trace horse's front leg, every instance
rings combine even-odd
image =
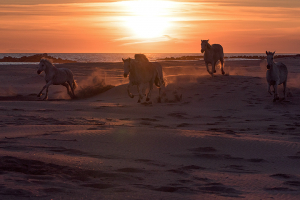
[[[273,102],[274,102],[279,99],[277,88],[277,83],[275,83],[274,87],[273,85],[274,89],[274,97]]]
[[[213,73],[209,70],[208,63],[205,63],[206,65],[207,72],[212,76],[213,76]]]
[[[271,88],[270,90],[271,86],[269,82],[268,85],[268,91],[272,96]]]
[[[46,84],[42,89],[37,96],[38,97],[40,97],[41,96],[44,89],[50,87],[48,86],[52,84],[52,81],[47,82]]]
[[[151,93],[153,89],[153,82],[150,82],[149,85],[149,91],[147,95],[146,101],[149,101],[151,97]]]
[[[138,83],[137,87],[139,95],[138,103],[140,103],[143,98],[143,94],[142,96],[140,86]]]
[[[46,94],[43,100],[47,100],[48,98],[48,90],[49,86],[54,82],[50,81],[45,85],[46,87]]]
[[[42,89],[37,96],[38,97],[40,97],[41,96],[43,91],[46,87],[46,84]]]
[[[208,63],[205,63],[206,67],[208,73],[211,74],[210,69],[209,71]]]
[[[212,65],[212,73],[216,73],[216,69],[215,68],[216,62],[213,62]]]
[[[134,98],[134,95],[130,93],[130,86],[134,85],[130,83],[127,85],[127,92],[130,98]]]

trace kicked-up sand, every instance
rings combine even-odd
[[[123,78],[123,63],[81,63],[57,65],[59,67],[66,67],[72,70],[79,87],[74,91],[79,98],[71,100],[63,86],[49,86],[49,100],[43,102],[37,95],[44,85],[44,73],[36,75],[36,65],[0,65],[0,199],[46,199],[209,199],[300,199],[300,58],[282,58],[277,60],[286,64],[289,71],[287,86],[288,90],[288,99],[273,102],[273,97],[267,92],[266,69],[264,62],[257,60],[225,61],[225,76],[221,75],[219,68],[213,78],[207,72],[203,61],[161,62],[167,84],[162,103],[157,103],[158,90],[154,88],[152,96],[152,104],[139,104],[136,97],[132,99],[127,95],[126,86],[128,79]],[[282,85],[278,93],[282,97]],[[136,95],[136,89],[132,87],[132,92]]]

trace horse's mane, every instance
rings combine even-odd
[[[135,60],[139,62],[149,62],[148,58],[143,54],[135,54]]]
[[[53,60],[45,57],[43,57],[42,56],[41,61],[46,63],[49,64],[53,65]]]
[[[47,67],[51,67],[52,68],[56,71],[57,71],[57,67],[53,65],[53,60],[48,58],[43,57],[43,59],[42,57],[40,62],[44,62],[44,63]]]
[[[210,47],[212,47],[209,43],[207,39],[207,48],[210,49],[212,48]]]
[[[208,50],[209,49],[212,47],[209,43],[209,40],[203,40],[203,42],[205,42],[207,46]]]

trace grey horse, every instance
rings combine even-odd
[[[213,76],[213,73],[216,73],[215,67],[216,63],[220,60],[221,64],[221,70],[223,75],[225,74],[224,69],[224,58],[223,47],[219,44],[214,44],[210,45],[209,42],[209,40],[201,40],[201,53],[205,52],[204,53],[204,59],[208,73],[212,76]],[[212,71],[209,70],[208,65],[209,64],[213,65],[212,66]]]
[[[40,61],[38,71],[37,69],[37,74],[39,74],[43,71],[45,71],[45,78],[46,84],[42,89],[38,95],[39,98],[42,94],[43,90],[46,89],[46,95],[43,100],[46,100],[48,97],[48,89],[50,85],[62,85],[66,87],[68,93],[71,98],[75,98],[75,96],[74,91],[77,86],[76,82],[73,77],[73,73],[69,69],[65,68],[57,68],[52,64],[51,60],[44,58],[43,57]],[[71,91],[70,93],[69,87],[70,85]]]
[[[286,97],[286,88],[288,71],[286,66],[283,63],[279,62],[276,63],[272,60],[274,60],[274,56],[275,52],[270,52],[266,51],[267,59],[268,65],[267,63],[267,68],[266,77],[268,84],[268,91],[272,96],[272,93],[270,89],[271,85],[273,86],[274,90],[274,95],[273,102],[276,102],[274,101],[279,100],[279,97],[277,89],[277,85],[283,84],[284,100]]]
[[[159,97],[158,102],[162,101],[161,100],[161,87],[165,87],[165,83],[163,77],[162,67],[159,63],[155,62],[149,62],[147,58],[142,54],[136,54],[134,59],[129,58],[125,59],[122,59],[124,64],[124,75],[125,79],[129,74],[129,83],[127,87],[127,90],[129,97],[133,98],[135,96],[134,95],[130,93],[130,87],[134,85],[137,85],[139,96],[138,103],[140,103],[143,98],[144,94],[142,93],[142,89],[141,87],[145,84],[150,87],[149,88],[149,92],[147,94],[146,101],[149,101],[151,97],[151,93],[153,88],[153,84],[155,84],[159,89]]]

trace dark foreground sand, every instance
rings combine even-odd
[[[288,66],[289,74],[288,86],[289,96],[286,101],[272,102],[272,97],[267,92],[267,84],[265,78],[265,66],[259,61],[227,61],[225,69],[228,74],[222,77],[219,68],[215,77],[210,77],[206,71],[203,61],[189,62],[162,62],[163,67],[168,84],[166,91],[167,95],[160,104],[155,101],[158,93],[154,88],[152,104],[137,104],[137,97],[130,99],[125,91],[128,80],[123,78],[122,63],[84,63],[57,65],[61,67],[68,67],[73,71],[79,87],[76,91],[80,98],[70,101],[63,86],[50,86],[49,101],[41,101],[36,95],[44,85],[43,75],[36,75],[37,65],[5,65],[0,66],[0,199],[144,199],[300,199],[300,60],[292,58],[279,59]],[[104,83],[116,86],[111,89],[103,85]],[[110,89],[98,95],[97,91]],[[279,93],[282,98],[282,85]]]

